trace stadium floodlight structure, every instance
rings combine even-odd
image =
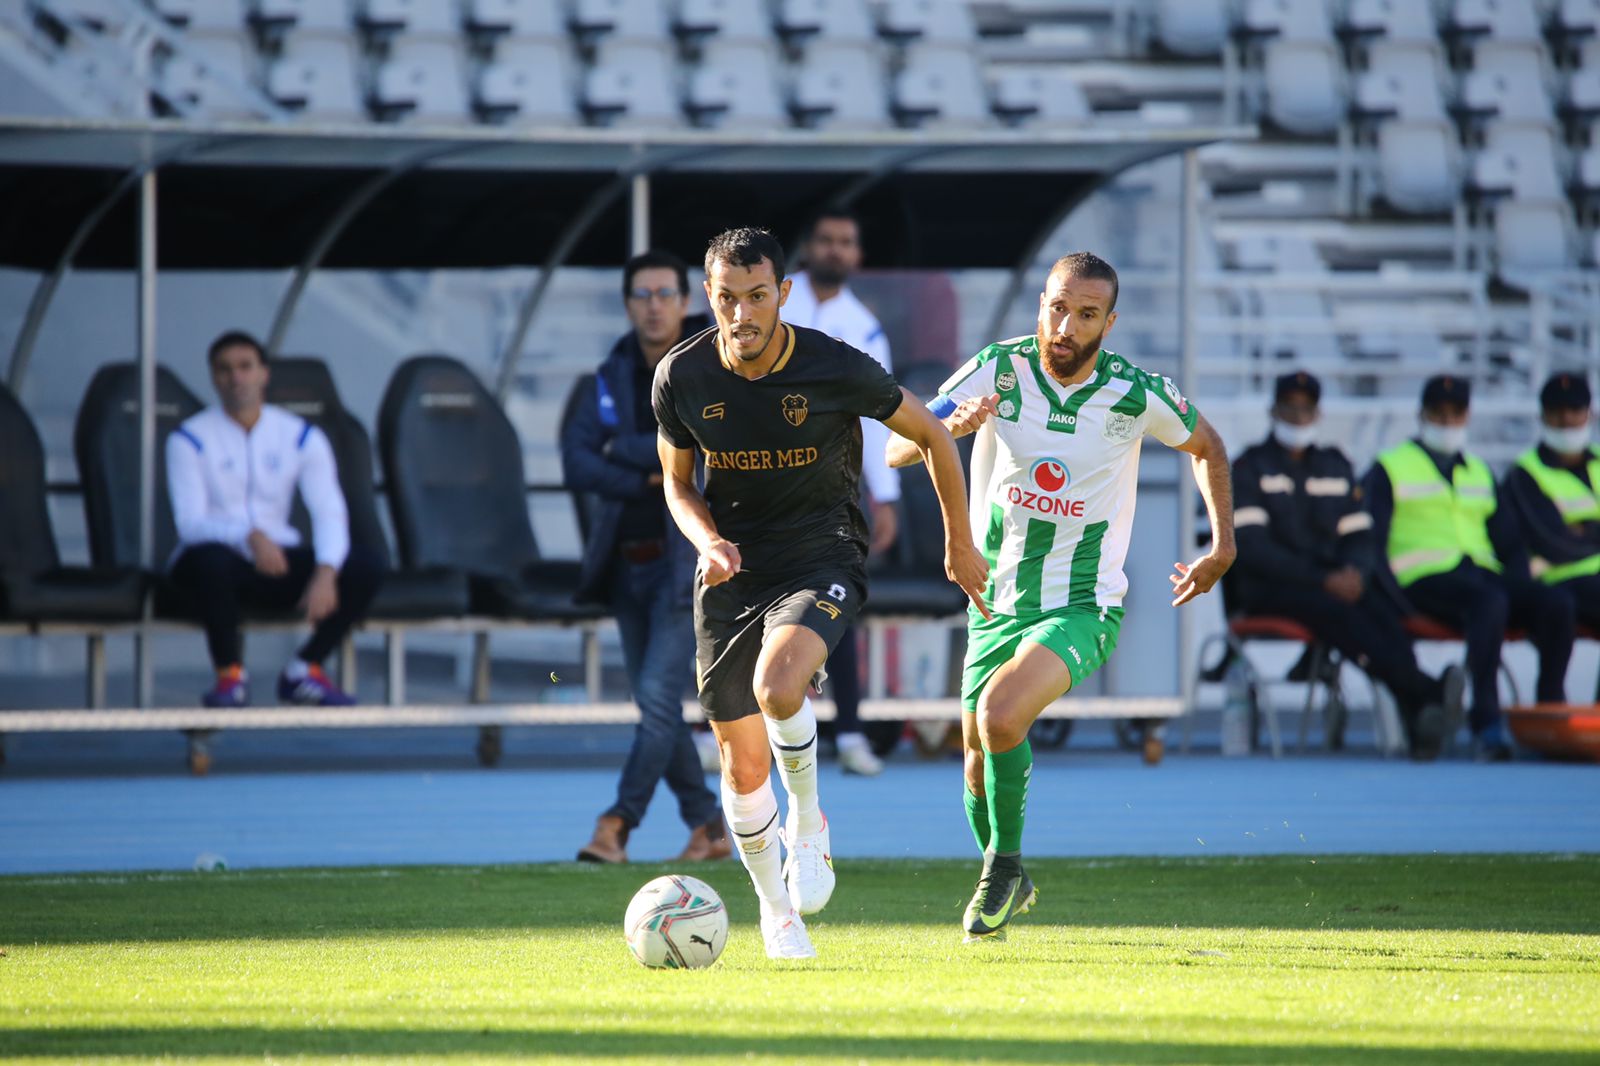
[[[452,128],[0,118],[0,263],[42,275],[6,370],[15,393],[28,373],[31,351],[62,275],[74,267],[138,271],[138,359],[143,373],[143,484],[154,485],[155,287],[158,269],[290,268],[291,278],[268,334],[274,351],[285,337],[307,278],[319,267],[386,269],[540,267],[497,365],[497,392],[505,399],[552,273],[562,266],[618,266],[632,250],[658,245],[697,262],[710,235],[733,224],[763,223],[787,241],[823,206],[846,206],[873,220],[874,265],[895,269],[1002,268],[1010,274],[989,321],[997,331],[1049,235],[1089,194],[1127,168],[1168,154],[1186,153],[1180,292],[1183,388],[1194,387],[1194,288],[1199,146],[1216,141],[1254,139],[1254,126],[1076,126],[1060,128],[856,131],[456,127]],[[144,491],[142,561],[153,571],[151,523],[155,500]],[[151,663],[141,649],[137,703],[149,703]],[[1193,499],[1180,505],[1180,545],[1192,545]],[[1180,649],[1188,648],[1187,621],[1180,618]],[[1170,715],[1187,704],[1187,696],[1163,706]],[[148,647],[149,624],[137,635],[140,649]]]

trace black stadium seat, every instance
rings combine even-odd
[[[580,565],[575,561],[548,561],[541,558],[528,515],[521,446],[516,431],[492,395],[465,365],[447,356],[415,356],[399,366],[390,382],[380,407],[378,435],[391,512],[402,560],[409,567],[456,567],[469,573],[473,613],[548,622],[575,622],[603,617],[602,612],[573,604]]]
[[[48,514],[44,448],[31,418],[10,391],[0,385],[0,620],[29,622],[99,622],[130,621],[140,618],[147,581],[137,567],[96,568],[62,567]]]
[[[303,417],[323,431],[331,445],[347,507],[352,545],[357,545],[381,560],[388,571],[367,616],[379,620],[404,620],[462,616],[469,607],[466,575],[458,569],[440,567],[423,570],[395,570],[376,507],[370,439],[358,419],[343,407],[327,365],[320,359],[305,357],[279,357],[272,360],[267,399]],[[308,513],[297,496],[292,520],[308,542],[311,533]]]

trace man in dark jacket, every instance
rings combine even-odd
[[[1365,511],[1350,461],[1338,448],[1315,445],[1321,384],[1309,373],[1297,372],[1277,379],[1270,437],[1245,451],[1234,463],[1235,521],[1238,555],[1234,568],[1240,605],[1246,613],[1293,618],[1390,689],[1401,712],[1414,759],[1436,758],[1450,724],[1459,723],[1465,677],[1460,667],[1453,667],[1437,680],[1419,671],[1412,642],[1403,629],[1400,605],[1371,578],[1376,559],[1370,515]]]
[[[625,845],[663,777],[674,792],[691,835],[680,861],[726,858],[732,853],[715,793],[707,787],[700,758],[682,712],[683,700],[693,677],[694,649],[691,590],[697,555],[666,514],[654,414],[651,409],[651,381],[657,363],[677,342],[710,325],[701,315],[686,319],[688,285],[686,264],[666,252],[650,251],[629,259],[623,270],[623,296],[633,330],[618,340],[596,374],[579,382],[560,436],[565,482],[591,499],[578,601],[607,604],[617,619],[630,683],[642,717],[621,775],[616,802],[598,820],[592,841],[577,853],[581,861],[626,862]]]
[[[1583,377],[1569,371],[1553,375],[1541,390],[1540,444],[1522,455],[1503,480],[1502,497],[1518,521],[1538,581],[1570,594],[1580,624],[1600,631],[1600,449],[1591,442],[1591,390]]]

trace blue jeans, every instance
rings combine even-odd
[[[683,717],[683,700],[694,673],[694,636],[690,606],[680,606],[666,558],[640,564],[615,560],[610,602],[618,625],[631,688],[642,715],[621,775],[616,802],[605,814],[619,817],[631,829],[641,822],[658,784],[664,778],[678,799],[681,817],[691,829],[708,823],[718,814],[718,796],[708,787],[690,729]]]

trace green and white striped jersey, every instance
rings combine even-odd
[[[1146,433],[1173,447],[1188,441],[1199,415],[1169,378],[1145,372],[1111,351],[1100,350],[1093,375],[1079,386],[1063,386],[1047,375],[1032,335],[990,344],[944,382],[930,408],[942,418],[968,398],[999,394],[999,412],[979,432],[994,434],[994,461],[985,484],[972,484],[974,534],[992,569],[986,599],[992,611],[1024,618],[1072,607],[1119,607],[1128,586],[1123,570],[1134,517],[1140,447]]]

